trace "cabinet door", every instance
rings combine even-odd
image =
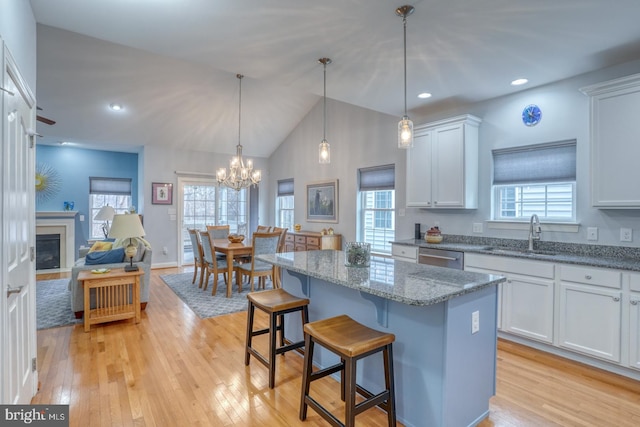
[[[553,338],[554,280],[537,279],[521,276],[509,276],[503,288],[503,304],[502,327],[504,331],[552,344]]]
[[[629,365],[634,368],[640,369],[640,293],[631,293],[630,300],[630,344]]]
[[[406,188],[406,203],[407,207],[431,207],[431,165],[432,161],[431,148],[431,143],[432,133],[429,132],[418,135],[414,137],[414,148],[407,150],[407,165]]]
[[[559,346],[614,362],[620,362],[621,330],[621,292],[592,286],[560,282],[560,293]]]
[[[465,189],[464,138],[464,124],[457,124],[440,128],[434,130],[432,138],[432,154],[431,169],[432,183],[431,194],[433,208],[465,208]]]

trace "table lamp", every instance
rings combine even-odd
[[[133,271],[138,271],[138,266],[133,264],[133,258],[137,252],[137,244],[133,244],[133,238],[143,237],[145,234],[139,215],[135,214],[118,214],[113,217],[112,225],[108,237],[122,239],[129,238],[129,244],[125,249],[125,255],[130,258],[130,265],[124,267],[124,271],[128,272]]]
[[[108,205],[104,205],[99,211],[94,218],[94,220],[105,221],[102,226],[102,230],[106,239],[109,233],[109,221],[112,221],[116,213],[114,209]]]

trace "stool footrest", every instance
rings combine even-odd
[[[335,427],[344,427],[345,425],[336,417],[328,411],[310,396],[308,394],[305,398],[305,402],[308,406],[312,408],[323,418],[330,424]]]
[[[374,395],[356,384],[356,389],[358,393],[367,399],[355,405],[354,410],[354,414],[356,415],[366,410],[375,406],[379,406],[383,408],[383,409],[387,409],[388,405],[387,403],[389,396],[389,391],[385,390],[376,395]]]
[[[344,363],[338,363],[338,364],[312,372],[309,376],[309,382],[317,380],[332,374],[336,372],[342,371],[344,368]]]
[[[275,353],[278,354],[282,354],[288,351],[297,349],[303,347],[304,347],[304,341],[299,341],[299,342],[288,344],[278,348],[276,348]]]

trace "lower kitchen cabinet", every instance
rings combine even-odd
[[[629,366],[636,369],[640,369],[640,274],[631,273],[630,276],[629,319]]]
[[[396,244],[392,244],[392,255],[393,259],[417,263],[418,255],[418,247],[414,246],[402,245]]]
[[[620,272],[602,269],[580,268],[572,266],[562,266],[560,271],[559,320],[559,346],[613,362],[621,362],[620,354],[621,350],[622,304],[621,277]]]

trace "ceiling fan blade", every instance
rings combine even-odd
[[[39,115],[36,116],[37,121],[39,121],[48,125],[53,125],[56,123],[55,121]]]

